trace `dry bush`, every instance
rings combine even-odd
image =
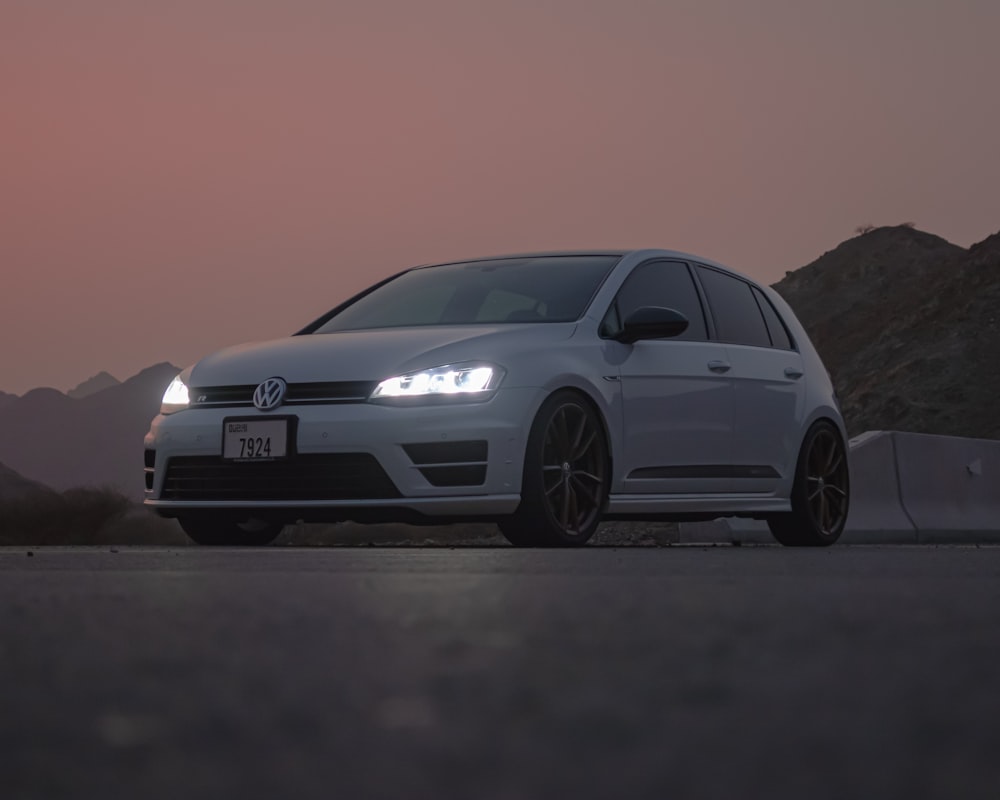
[[[187,544],[187,539],[174,523],[159,519],[114,489],[86,487],[70,489],[63,493],[37,492],[0,503],[0,545],[79,545],[143,543],[152,544]]]
[[[5,501],[0,506],[0,544],[11,545],[45,543],[57,533],[67,516],[66,502],[60,493],[37,492]]]
[[[112,489],[87,487],[69,489],[63,493],[62,497],[67,515],[61,519],[77,533],[69,535],[85,536],[89,542],[100,530],[104,525],[124,515],[130,506],[129,499]]]

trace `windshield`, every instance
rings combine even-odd
[[[581,316],[600,285],[621,256],[550,256],[469,262],[414,269],[404,273],[364,295],[318,327],[313,333],[395,327],[573,321]]]

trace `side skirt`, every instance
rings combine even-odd
[[[695,515],[705,519],[726,516],[740,516],[753,517],[791,511],[790,499],[758,494],[694,494],[690,495],[676,494],[619,494],[610,496],[604,519],[618,519],[663,516],[662,517]]]

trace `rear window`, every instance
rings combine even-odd
[[[552,323],[574,321],[582,316],[597,290],[621,256],[544,256],[468,262],[413,269],[400,275],[359,298],[316,329],[315,333],[368,329],[438,325],[506,324],[524,322]]]
[[[707,295],[710,308],[716,324],[717,334],[720,341],[729,343],[768,347],[772,344],[765,321],[749,284],[738,278],[713,269],[698,266],[698,274]]]
[[[753,286],[753,293],[763,314],[772,343],[775,348],[790,350],[795,349],[784,324],[768,298],[757,288]]]

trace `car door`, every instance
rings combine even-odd
[[[797,439],[805,400],[805,378],[801,356],[794,348],[788,332],[768,299],[760,289],[734,275],[709,267],[697,266],[697,275],[707,297],[718,339],[725,345],[732,368],[730,374],[734,386],[735,408],[732,446],[733,484],[735,492],[773,492],[783,478],[790,476],[794,470],[799,444]]]
[[[733,389],[725,346],[710,341],[701,297],[687,263],[670,260],[653,260],[638,265],[624,282],[606,316],[601,334],[610,338],[632,311],[645,305],[676,309],[690,320],[688,330],[674,338],[641,340],[631,344],[611,342],[621,381],[623,450],[615,464],[616,493],[639,494],[715,493],[728,491],[731,484],[724,467],[730,462],[733,419]]]

